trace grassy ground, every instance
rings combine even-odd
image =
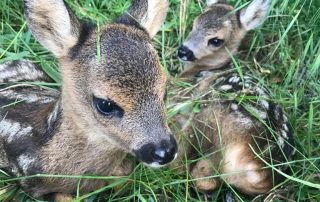
[[[263,77],[272,90],[277,102],[284,106],[289,116],[295,132],[297,152],[296,159],[290,164],[294,170],[293,175],[288,177],[281,188],[268,198],[276,197],[275,201],[320,201],[320,47],[320,2],[316,0],[273,0],[273,7],[267,20],[263,27],[248,34],[246,48],[237,59],[242,66],[248,66],[261,77]],[[127,200],[138,201],[165,201],[170,198],[174,201],[199,201],[204,200],[203,196],[191,191],[192,182],[188,173],[184,175],[178,175],[168,169],[152,170],[141,165],[137,165],[133,174],[127,178],[113,181],[110,185],[88,195],[82,196],[78,199],[89,197],[89,201],[95,200],[108,201],[123,201]],[[0,63],[9,60],[29,59],[39,64],[59,85],[60,79],[55,59],[35,41],[28,30],[23,15],[21,0],[0,0]],[[154,41],[165,68],[174,71],[180,69],[181,65],[175,55],[176,49],[189,32],[194,17],[199,14],[204,7],[204,2],[193,0],[170,0],[171,4],[167,20],[163,28]],[[124,11],[129,6],[129,2],[125,0],[110,1],[104,0],[67,0],[72,9],[81,17],[89,18],[98,23],[109,22]],[[15,185],[5,173],[0,172],[0,201],[10,198],[17,189]],[[226,186],[213,193],[212,201],[222,201],[225,195]],[[237,201],[248,201],[253,199],[238,193],[234,195]],[[22,191],[18,190],[21,201],[32,201]],[[234,5],[239,6],[248,1],[243,0],[229,0]],[[111,189],[120,183],[125,184],[120,189]],[[256,68],[254,58],[260,64],[264,71],[260,68]]]

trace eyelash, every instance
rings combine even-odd
[[[93,104],[97,111],[102,115],[108,118],[119,117],[117,118],[122,118],[124,113],[124,110],[120,107],[113,101],[108,99],[107,100],[95,97],[94,95],[93,97]]]
[[[208,44],[209,46],[220,47],[224,42],[224,40],[220,39],[216,37],[208,40]]]

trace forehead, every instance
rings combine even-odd
[[[206,11],[199,16],[196,22],[196,26],[201,27],[205,29],[213,29],[217,28],[218,29],[225,26],[225,22],[228,21],[231,23],[232,17],[233,16],[231,11],[233,10],[233,7],[230,6],[226,4],[217,4],[219,5],[214,5],[208,8],[207,9]]]
[[[164,86],[166,78],[159,62],[157,54],[152,46],[148,35],[143,31],[139,29],[121,26],[122,25],[113,25],[105,28],[101,34],[100,47],[101,55],[100,62],[90,67],[92,74],[98,79],[101,87],[106,81],[108,84],[108,89],[112,88],[112,91],[125,96],[134,96],[154,93],[155,90],[164,91]]]

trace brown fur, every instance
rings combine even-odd
[[[229,14],[233,9],[233,7],[222,4],[218,4],[207,8],[204,13],[197,17],[194,22],[193,29],[183,44],[191,50],[192,50],[197,60],[191,63],[186,63],[182,76],[184,77],[192,75],[193,73],[205,70],[218,68],[224,65],[229,62],[230,57],[227,49],[232,53],[236,52],[239,45],[245,34],[244,30],[238,25],[237,18],[235,14]],[[208,40],[216,37],[225,41],[222,47],[208,47]]]
[[[226,99],[221,96],[221,89],[214,84],[232,72],[229,67],[230,60],[230,54],[236,54],[239,45],[248,29],[254,28],[263,21],[270,1],[266,0],[261,2],[256,0],[249,5],[250,9],[244,8],[235,12],[232,6],[217,1],[207,7],[203,13],[195,19],[192,31],[182,45],[193,52],[196,59],[185,64],[185,68],[181,75],[184,80],[188,80],[194,85],[193,89],[175,89],[172,103],[187,102],[191,99],[198,100],[201,104],[201,111],[197,113],[193,112],[192,106],[179,112],[173,119],[175,132],[180,146],[179,155],[182,159],[185,155],[189,158],[193,159],[204,153],[209,155],[200,160],[192,167],[191,171],[193,178],[207,178],[195,180],[196,187],[201,191],[205,192],[212,191],[220,186],[223,181],[245,193],[254,195],[264,193],[270,190],[276,181],[270,168],[265,169],[265,164],[253,153],[255,152],[267,160],[271,155],[268,151],[264,151],[268,146],[279,148],[274,138],[268,134],[267,130],[260,121],[253,116],[244,112],[245,110],[231,98]],[[219,48],[208,45],[208,41],[214,38],[225,40]],[[235,95],[249,93],[255,88],[249,89],[244,85],[238,90],[234,90]],[[281,153],[277,162],[285,161],[293,155],[290,151],[285,157]],[[209,176],[222,174],[221,178],[213,178]],[[228,83],[227,87],[234,88],[236,84]],[[200,77],[201,81],[197,81],[196,75],[205,75]],[[272,151],[272,156],[277,156],[276,151]],[[256,14],[251,17],[250,12]],[[225,70],[218,70],[224,66]],[[232,104],[237,109],[232,109]],[[242,82],[240,80],[234,83]]]
[[[193,28],[189,35],[183,43],[183,45],[192,51],[196,59],[195,61],[186,63],[181,77],[187,77],[193,75],[198,72],[201,71],[219,68],[230,62],[230,54],[235,54],[248,29],[252,29],[259,25],[264,19],[267,13],[266,10],[268,0],[264,0],[261,9],[258,5],[255,10],[251,9],[249,12],[253,12],[257,14],[251,18],[251,16],[243,18],[239,18],[239,16],[246,14],[246,7],[238,11],[234,11],[234,8],[228,4],[219,2],[208,6],[201,15],[198,16],[194,21]],[[225,41],[222,45],[218,47],[208,45],[208,41],[213,38],[217,38]],[[252,22],[257,21],[248,28],[245,23]],[[258,4],[255,0],[254,4]]]
[[[19,162],[10,164],[8,169],[12,170],[14,175],[30,175],[42,173],[48,174],[77,175],[126,175],[132,171],[132,163],[126,159],[128,154],[133,154],[144,145],[157,144],[170,138],[170,132],[166,122],[166,117],[163,100],[166,81],[166,76],[161,66],[156,51],[152,46],[151,39],[160,28],[165,18],[168,5],[168,1],[138,0],[134,1],[128,12],[121,16],[115,23],[103,26],[101,30],[100,41],[100,56],[96,56],[97,44],[97,34],[95,30],[80,22],[63,1],[25,0],[26,15],[29,27],[37,40],[58,58],[62,79],[61,94],[57,94],[50,102],[42,105],[38,102],[26,103],[0,111],[9,114],[2,119],[8,120],[8,127],[0,130],[8,133],[10,127],[18,127],[32,134],[23,134],[11,143],[5,139],[6,134],[0,134],[0,149],[4,151],[10,162]],[[21,180],[20,184],[24,190],[34,197],[41,197],[45,195],[57,193],[62,194],[56,196],[58,201],[67,201],[63,194],[75,194],[79,180],[70,178],[38,178]],[[93,103],[93,96],[106,100],[111,100],[124,111],[122,117],[107,117],[98,112]],[[81,180],[79,193],[83,194],[102,187],[106,182],[102,180]],[[35,98],[41,98],[51,94],[50,90],[24,87],[14,89],[17,94],[24,94],[43,91],[37,94]],[[5,97],[0,97],[0,103],[10,101]],[[1,156],[0,166],[7,164]],[[16,81],[26,81],[27,75]],[[28,115],[32,115],[32,120],[28,119]],[[31,71],[31,66],[25,69]]]
[[[150,1],[144,0],[136,0],[129,9],[128,11],[129,15],[125,15],[120,18],[120,20],[122,20],[126,21],[126,18],[132,18],[137,20],[141,26],[145,28],[148,32],[151,37],[154,37],[156,33],[157,33],[165,19],[167,10],[168,10],[169,5],[169,1],[157,0]]]
[[[258,194],[267,192],[272,188],[273,182],[270,169],[262,169],[265,165],[254,154],[249,145],[251,145],[256,152],[260,154],[259,145],[265,144],[259,139],[255,140],[251,137],[259,137],[263,133],[264,129],[260,122],[247,115],[241,115],[234,111],[230,110],[229,102],[223,100],[209,101],[210,104],[203,104],[201,108],[201,112],[194,114],[190,111],[186,111],[175,116],[174,118],[177,129],[183,128],[184,134],[189,135],[187,139],[181,138],[178,131],[174,132],[177,136],[180,148],[179,155],[182,159],[186,153],[191,158],[195,158],[195,151],[188,141],[190,141],[199,150],[205,153],[209,153],[208,160],[201,160],[195,164],[191,171],[194,179],[212,176],[215,174],[224,174],[223,180],[247,194]],[[201,191],[207,192],[216,189],[221,183],[221,179],[215,178],[201,179],[196,181],[197,188]],[[188,125],[184,125],[187,121],[192,116],[192,120]],[[180,97],[179,101],[173,101],[179,103],[184,101]],[[208,85],[200,82],[199,86]],[[201,132],[194,134],[195,130]],[[175,166],[179,164],[178,161]],[[194,92],[200,93],[195,90]]]

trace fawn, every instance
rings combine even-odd
[[[196,187],[203,192],[210,192],[220,186],[222,180],[243,192],[252,195],[264,193],[268,191],[282,178],[271,170],[268,164],[279,164],[284,163],[291,159],[294,153],[293,142],[293,132],[282,108],[278,105],[270,101],[270,93],[257,79],[249,75],[242,75],[232,68],[230,54],[235,54],[247,31],[257,27],[263,22],[270,4],[270,0],[254,0],[247,6],[237,10],[223,1],[210,0],[205,10],[194,22],[192,31],[178,50],[178,57],[187,63],[181,75],[195,85],[189,88],[174,89],[172,107],[182,102],[188,102],[191,98],[202,107],[199,113],[193,112],[192,107],[182,110],[174,116],[174,122],[178,130],[174,132],[179,143],[179,154],[185,152],[190,156],[194,156],[197,151],[207,152],[210,157],[198,161],[191,171],[193,178],[208,178],[195,180]],[[215,173],[222,173],[220,178],[209,178]],[[286,166],[281,165],[275,168],[286,170]],[[185,140],[183,134],[188,136]],[[196,149],[191,146],[195,145]]]
[[[6,83],[0,94],[1,111],[0,136],[0,167],[14,176],[24,176],[42,173],[47,174],[82,175],[124,175],[131,171],[130,164],[125,163],[126,154],[132,154],[145,164],[156,168],[170,163],[177,156],[177,144],[167,125],[164,103],[166,77],[151,41],[164,21],[168,7],[168,0],[135,0],[127,12],[117,19],[114,23],[103,26],[98,34],[95,27],[80,21],[62,0],[23,0],[28,25],[34,37],[58,59],[62,78],[61,91],[44,88],[20,82],[41,82],[50,80],[37,66],[27,62],[19,61],[5,63],[0,66],[0,83]],[[33,178],[31,179],[21,179],[19,183],[24,190],[32,196],[39,198],[47,196],[54,197],[58,200],[63,200],[64,194],[76,193],[78,180],[63,178]],[[85,193],[103,186],[105,182],[101,180],[82,180],[80,184],[80,193]],[[96,55],[98,47],[100,51],[100,58]]]

